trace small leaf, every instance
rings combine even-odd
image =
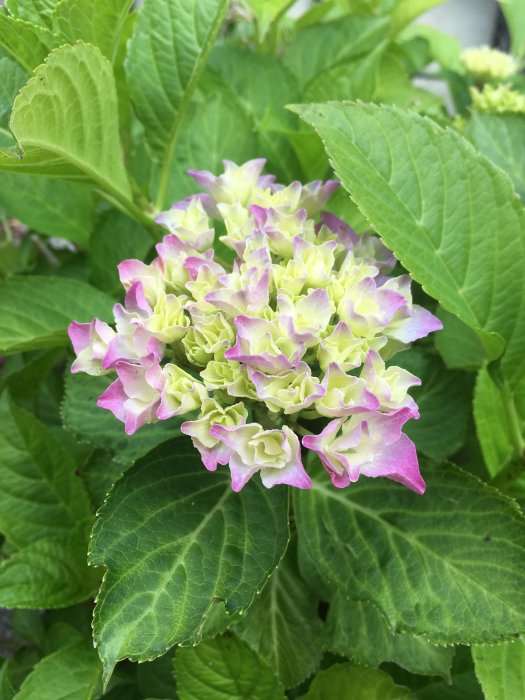
[[[316,76],[336,65],[349,62],[372,51],[386,37],[388,30],[388,19],[382,18],[351,16],[334,21],[315,25],[298,32],[286,50],[284,57],[284,64],[298,79],[300,87],[304,89]]]
[[[525,544],[525,521],[515,503],[453,465],[446,464],[425,470],[427,490],[424,496],[418,496],[399,485],[380,478],[364,478],[345,490],[334,489],[324,474],[316,478],[312,491],[293,494],[300,549],[304,549],[310,562],[333,592],[337,591],[349,599],[368,602],[379,608],[394,631],[423,635],[435,643],[497,642],[525,629],[525,574],[522,566]]]
[[[24,20],[11,17],[6,13],[4,8],[0,8],[0,44],[28,73],[41,64],[49,53],[57,44],[57,38],[47,29]]]
[[[525,55],[525,6],[521,0],[505,0],[500,6],[510,29],[512,44],[512,53],[519,57]]]
[[[391,363],[400,366],[419,377],[422,381],[421,387],[412,387],[410,393],[418,405],[420,412],[419,420],[409,421],[404,431],[415,443],[418,450],[436,461],[442,461],[460,449],[464,441],[471,409],[472,397],[472,377],[465,373],[457,371],[447,371],[439,358],[417,349],[412,349],[394,356]]]
[[[188,440],[177,440],[166,443],[144,457],[127,471],[114,487],[100,513],[94,529],[90,556],[92,565],[107,567],[94,616],[94,636],[107,676],[119,659],[146,660],[155,658],[177,643],[197,642],[206,615],[215,602],[223,599],[230,614],[247,608],[283,555],[288,540],[286,488],[266,490],[258,482],[249,483],[240,495],[232,492],[228,470],[207,473]]]
[[[367,669],[352,665],[348,663],[337,663],[329,668],[320,672],[314,679],[308,692],[303,696],[301,700],[358,700],[409,700],[414,697],[407,688],[396,685],[391,677],[383,671]]]
[[[51,17],[54,31],[64,37],[70,43],[81,40],[94,45],[98,47],[103,55],[113,63],[126,18],[133,4],[133,0],[59,0]]]
[[[0,605],[7,608],[28,608],[32,609],[66,607],[86,600],[95,594],[99,581],[98,573],[87,567],[87,540],[86,533],[80,532],[66,538],[40,539],[13,554],[0,565]]]
[[[296,547],[294,542],[289,545],[285,556],[265,586],[262,593],[235,628],[236,632],[266,661],[287,688],[297,686],[318,667],[322,655],[323,639],[323,625],[317,613],[318,603],[318,596],[310,590],[307,583],[301,576],[298,569]]]
[[[474,415],[478,439],[482,449],[484,462],[490,475],[495,476],[498,472],[508,461],[512,456],[512,434],[509,422],[509,416],[505,406],[505,399],[500,390],[495,384],[486,367],[482,367],[479,372],[477,377],[474,400]]]
[[[92,700],[92,698],[100,697],[102,668],[99,660],[90,642],[86,640],[63,647],[39,661],[27,677],[16,695],[14,700],[56,700],[60,698],[71,700]]]
[[[39,158],[47,157],[56,161],[59,167],[73,169],[111,195],[121,199],[131,199],[131,192],[123,162],[123,156],[119,136],[117,97],[111,64],[96,47],[79,42],[73,46],[65,45],[50,54],[45,63],[36,69],[33,76],[15,100],[10,125],[12,131],[22,149],[38,149]]]
[[[10,112],[11,114],[12,105],[16,95],[27,79],[27,74],[16,62],[7,56],[0,56],[0,74],[3,78],[0,82],[0,126],[7,129]]]
[[[478,370],[482,365],[485,357],[483,346],[477,333],[457,317],[439,307],[437,315],[443,324],[443,328],[434,338],[435,344],[446,365],[450,369]]]
[[[482,154],[489,158],[510,176],[518,193],[525,200],[525,116],[512,114],[495,115],[481,114],[473,111],[466,131],[467,135]]]
[[[122,471],[122,465],[131,463],[148,452],[161,443],[180,435],[179,426],[183,419],[174,418],[145,426],[131,437],[125,434],[123,424],[110,412],[96,406],[97,399],[105,390],[111,381],[115,379],[115,375],[96,377],[80,373],[76,374],[67,373],[65,383],[66,387],[62,410],[64,426],[80,439],[112,452],[116,461],[120,463],[120,471]],[[108,463],[112,459],[108,456]]]
[[[4,404],[0,413],[0,481],[2,485],[0,492],[0,530],[9,542],[18,547],[25,547],[42,538],[67,538],[82,525],[90,521],[92,516],[88,498],[81,481],[75,473],[75,464],[46,427],[31,414],[13,404],[9,412]]]
[[[175,667],[177,682],[177,694],[180,700],[242,700],[248,698],[252,700],[285,700],[284,688],[263,660],[243,642],[233,636],[203,642],[195,647],[178,649],[175,658]]]
[[[119,280],[117,265],[126,258],[132,258],[141,259],[145,258],[152,244],[148,231],[140,224],[130,219],[122,213],[115,210],[110,210],[102,215],[95,228],[91,237],[88,254],[90,273],[90,281],[96,286],[110,293],[123,293],[122,286]]]
[[[51,28],[51,15],[58,1],[59,0],[7,0],[6,5],[10,14],[19,19],[25,20],[34,24],[38,24]]]
[[[68,345],[67,328],[71,321],[89,322],[95,315],[106,321],[111,319],[112,300],[102,292],[81,281],[63,278],[32,276],[20,276],[0,281],[0,353],[5,353],[59,346]]]
[[[525,641],[521,638],[503,644],[492,646],[473,646],[472,651],[476,674],[483,689],[485,700],[514,700],[525,697]]]
[[[84,247],[87,245],[94,224],[95,206],[93,194],[88,187],[72,183],[67,183],[40,177],[6,173],[0,173],[0,203],[8,214],[16,218],[39,233],[50,236],[63,238]]]
[[[453,647],[436,647],[422,637],[392,632],[380,612],[370,603],[347,600],[337,592],[330,604],[327,620],[326,636],[328,648],[333,652],[344,655],[356,662],[375,668],[386,662],[393,662],[415,674],[434,676],[441,676],[450,682],[451,678],[450,672],[454,653]]]

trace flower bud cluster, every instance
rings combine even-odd
[[[131,435],[145,424],[184,416],[181,431],[190,437],[208,471],[229,464],[233,490],[240,490],[257,471],[266,487],[282,483],[305,489],[312,485],[302,461],[308,450],[317,454],[335,486],[345,487],[361,475],[389,477],[422,494],[424,488],[413,443],[401,431],[406,420],[419,417],[417,406],[407,391],[421,380],[400,367],[384,364],[397,351],[441,326],[430,312],[412,302],[409,276],[389,277],[396,260],[375,235],[359,236],[337,216],[321,211],[339,182],[279,185],[273,176],[261,175],[265,160],[257,159],[240,166],[225,160],[225,172],[217,177],[206,171],[189,171],[206,193],[189,197],[156,218],[169,232],[156,247],[157,256],[150,264],[128,259],[118,266],[125,292],[125,302],[114,306],[115,328],[95,318],[91,323],[72,323],[69,332],[77,356],[71,370],[96,375],[116,372],[116,379],[98,399],[98,405],[113,412]],[[213,246],[217,238],[235,253],[231,267],[217,259]]]
[[[468,74],[477,82],[497,82],[507,80],[513,76],[518,70],[518,64],[514,57],[506,53],[485,45],[484,46],[469,48],[462,51],[461,56],[461,60]]]

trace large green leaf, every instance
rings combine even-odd
[[[57,44],[57,38],[47,29],[24,20],[18,19],[10,16],[6,13],[4,8],[0,8],[0,46],[12,56],[26,71],[30,72],[43,61],[48,54]]]
[[[285,700],[284,688],[263,660],[243,642],[234,636],[206,641],[193,648],[183,648],[178,651],[175,658],[175,667],[177,683],[177,694],[180,700],[242,700],[249,698],[251,700]]]
[[[254,480],[239,494],[232,492],[228,470],[210,473],[203,468],[198,455],[187,440],[177,440],[165,444],[144,457],[127,471],[114,487],[101,511],[94,529],[90,556],[93,565],[108,567],[99,595],[94,620],[94,637],[107,674],[119,659],[145,660],[155,658],[177,643],[186,643],[198,640],[202,625],[211,607],[219,600],[224,600],[229,614],[247,608],[281,558],[288,540],[287,513],[287,491],[283,488],[267,490]]]
[[[21,276],[0,281],[0,352],[4,353],[66,345],[68,343],[67,328],[71,321],[89,322],[95,315],[106,321],[111,319],[112,300],[109,296],[85,283],[77,280],[63,278],[36,276]]]
[[[65,382],[65,394],[62,406],[62,416],[65,427],[80,439],[112,452],[116,461],[122,465],[131,463],[151,450],[162,442],[180,435],[179,426],[182,420],[175,417],[169,420],[147,425],[132,436],[125,435],[123,424],[109,411],[96,406],[97,399],[105,390],[111,381],[115,379],[114,375],[95,377],[81,373],[75,374],[68,373]]]
[[[8,608],[28,608],[32,609],[66,607],[86,600],[94,595],[97,589],[99,577],[97,572],[87,567],[87,533],[80,531],[76,534],[63,538],[44,538],[36,541],[12,555],[0,565],[0,606]]]
[[[481,684],[486,700],[514,700],[525,697],[525,641],[521,638],[507,643],[493,646],[474,646],[472,650],[475,666],[476,674]]]
[[[99,660],[90,642],[86,641],[80,641],[61,648],[39,661],[23,683],[14,700],[80,700],[93,700],[100,697],[102,668]]]
[[[18,219],[33,229],[45,235],[64,238],[85,247],[89,240],[95,217],[95,204],[92,191],[84,185],[50,180],[46,178],[7,173],[0,173],[0,203],[8,214]]]
[[[145,137],[161,167],[162,171],[158,205],[162,207],[176,142],[187,107],[203,70],[228,6],[228,0],[146,0],[140,11],[128,49],[126,64],[129,92],[137,115],[145,127]]]
[[[478,149],[506,172],[511,178],[517,191],[524,200],[525,198],[525,116],[514,114],[497,115],[481,114],[474,111],[465,132]]]
[[[383,671],[367,669],[353,666],[348,663],[334,665],[318,674],[312,683],[308,692],[303,696],[301,700],[358,700],[410,700],[413,696],[407,688],[396,685],[391,677]]]
[[[90,505],[81,480],[75,473],[75,463],[50,432],[46,426],[29,413],[12,404],[9,411],[4,404],[0,413],[0,479],[2,486],[0,493],[0,531],[13,546],[23,548],[42,538],[66,539],[91,520]]]
[[[504,361],[511,383],[516,384],[522,379],[525,362],[522,343],[525,336],[525,306],[520,302],[525,296],[525,221],[523,209],[507,177],[481,156],[464,140],[452,131],[442,129],[429,120],[394,108],[346,103],[295,108],[320,133],[338,175],[368,219],[416,280],[448,310],[482,333],[489,354],[493,357],[501,353],[502,345],[496,333],[508,342]],[[508,299],[519,299],[519,304],[509,304]]]
[[[450,681],[450,673],[454,651],[452,647],[436,647],[422,637],[413,635],[392,632],[380,612],[370,603],[347,600],[337,592],[331,601],[327,620],[326,643],[331,651],[346,656],[354,661],[370,667],[378,667],[385,662],[393,662],[415,674],[434,676],[441,676]]]
[[[114,61],[119,42],[126,19],[134,0],[60,0],[56,6],[51,18],[55,32],[62,35],[69,43],[80,39],[96,46],[110,61]]]
[[[468,474],[450,464],[426,469],[427,490],[424,496],[418,496],[401,486],[384,479],[364,479],[343,491],[332,488],[325,474],[316,478],[312,491],[294,494],[295,509],[300,547],[331,589],[352,599],[371,603],[379,608],[394,631],[423,635],[435,643],[491,642],[502,640],[525,628],[525,573],[522,565],[525,543],[525,522],[516,504]]]
[[[286,687],[293,687],[299,684],[318,667],[322,655],[323,639],[323,625],[317,613],[318,597],[309,587],[307,583],[301,576],[298,569],[296,547],[294,541],[289,547],[285,556],[265,586],[262,593],[236,627],[236,632],[265,660],[278,676]]]
[[[286,50],[284,57],[285,66],[293,73],[303,89],[318,75],[337,65],[347,63],[371,51],[386,37],[388,30],[388,20],[380,18],[352,16],[331,22],[308,27],[297,33]],[[346,70],[351,71],[351,67]]]
[[[420,412],[420,420],[408,422],[404,431],[415,443],[419,451],[437,461],[441,461],[453,454],[463,445],[471,408],[473,379],[465,373],[457,371],[447,371],[439,357],[419,350],[410,350],[398,354],[392,360],[392,364],[400,366],[414,374],[422,380],[422,386],[411,388],[410,393],[418,405]]]
[[[78,42],[73,45],[65,45],[51,53],[44,64],[36,69],[34,75],[20,93],[15,101],[10,123],[11,129],[22,149],[38,149],[38,153],[58,162],[58,166],[75,170],[120,202],[130,199],[131,192],[123,162],[122,150],[119,137],[117,98],[111,64],[96,47]],[[4,164],[0,159],[0,170]]]

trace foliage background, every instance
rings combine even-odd
[[[295,22],[286,17],[287,0],[248,0],[242,5],[221,0],[147,0],[137,13],[129,0],[9,0],[0,13],[0,203],[2,214],[0,253],[0,484],[0,605],[11,611],[2,618],[1,699],[191,698],[386,698],[515,700],[525,695],[525,616],[523,439],[525,418],[525,232],[521,197],[525,191],[525,116],[480,114],[469,110],[469,85],[454,39],[411,22],[439,0],[334,0],[318,4]],[[282,182],[328,177],[333,167],[352,198],[341,190],[331,208],[360,231],[375,229],[418,283],[418,301],[438,312],[445,330],[395,359],[424,380],[414,392],[422,417],[411,429],[429,488],[422,499],[390,482],[367,479],[342,492],[328,490],[320,478],[311,492],[294,494],[250,484],[240,495],[232,494],[226,474],[207,474],[172,420],[127,439],[113,415],[93,408],[106,380],[69,374],[70,354],[65,330],[72,319],[106,318],[118,294],[117,262],[127,257],[147,258],[162,232],[152,220],[158,211],[195,190],[185,171],[190,167],[220,171],[223,157],[239,162],[262,155]],[[461,120],[459,135],[441,101],[412,83],[434,60],[449,85]],[[525,54],[523,3],[504,2],[516,57]],[[523,91],[523,77],[516,76],[512,87]]]

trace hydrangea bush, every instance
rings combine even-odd
[[[500,31],[491,47],[460,48],[456,40],[414,19],[440,0],[328,0],[300,6],[281,0],[5,0],[0,12],[0,700],[339,700],[453,700],[521,700],[525,695],[525,515],[525,305],[525,154],[523,2],[500,2],[510,37]]]

